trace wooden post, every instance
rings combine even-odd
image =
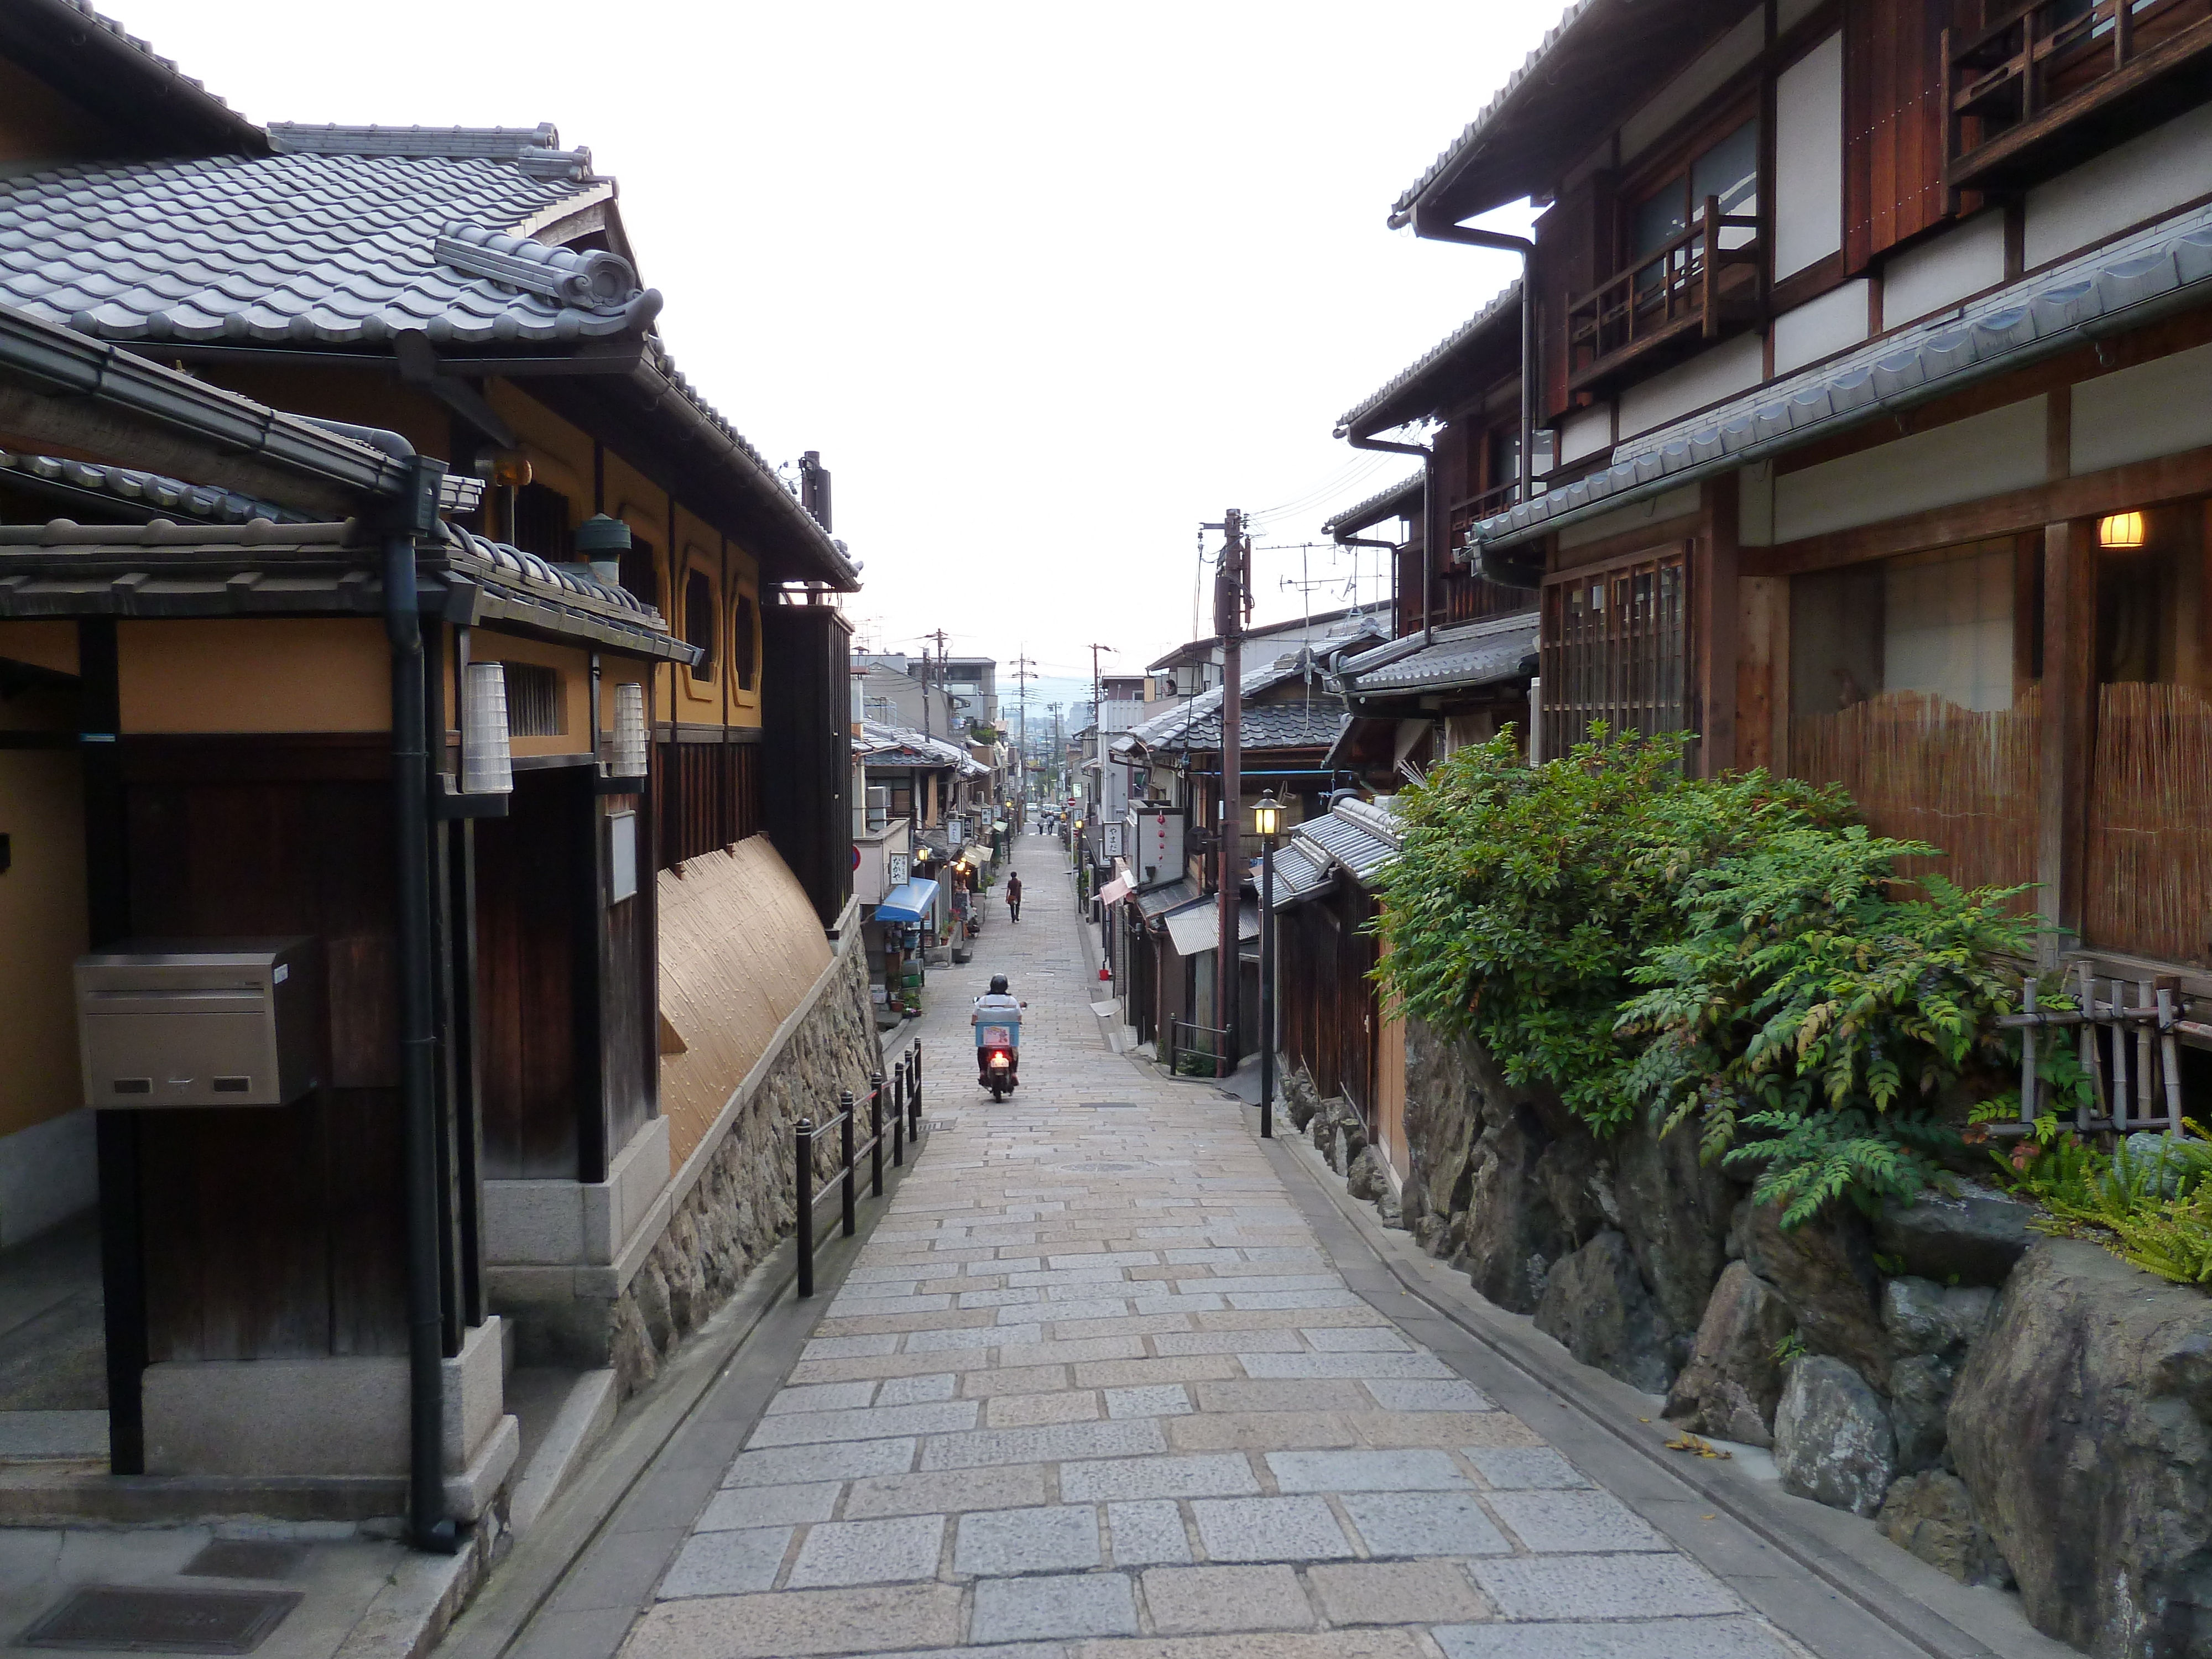
[[[1790,586],[1788,577],[1742,577],[1739,579],[1739,652],[1736,675],[1736,765],[1746,769],[1762,766],[1778,775],[1786,772],[1789,763],[1788,740]]]
[[[1737,475],[1731,473],[1706,484],[1706,528],[1693,547],[1690,578],[1690,647],[1694,655],[1700,741],[1696,768],[1697,775],[1712,777],[1737,766],[1738,625],[1741,611]]]
[[[2058,927],[2043,937],[2040,953],[2045,966],[2054,966],[2083,926],[2087,800],[2095,724],[2096,568],[2095,520],[2080,520],[2047,525],[2045,531],[2045,634],[2040,799],[2039,805],[2039,907]]]

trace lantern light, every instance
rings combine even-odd
[[[462,792],[470,794],[510,794],[513,791],[510,734],[503,665],[497,662],[470,663],[463,690]]]
[[[1264,791],[1253,810],[1254,830],[1260,837],[1271,839],[1279,834],[1281,822],[1281,806],[1271,790]]]
[[[643,684],[635,681],[618,682],[614,688],[614,725],[608,760],[610,775],[626,778],[644,777],[648,769]]]
[[[2141,549],[2146,543],[2145,518],[2141,511],[2130,510],[2109,515],[2101,520],[2098,527],[2099,544],[2102,548],[2124,550]]]

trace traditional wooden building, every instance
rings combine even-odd
[[[1392,210],[1419,234],[1465,241],[1476,216],[1523,198],[1542,206],[1529,264],[1534,422],[1554,439],[1542,490],[1474,524],[1476,568],[1540,600],[1542,749],[1553,754],[1601,718],[1616,727],[1692,731],[1702,771],[1761,764],[1849,786],[1877,830],[1936,842],[1960,882],[2039,883],[2033,902],[2061,925],[2047,944],[2133,986],[2171,977],[2199,1007],[2212,1005],[2212,649],[2205,565],[2212,493],[2211,81],[2212,23],[2171,0],[1981,6],[1944,0],[1585,1]]]
[[[818,1089],[859,1085],[874,1056],[850,898],[848,628],[829,598],[857,584],[842,548],[669,361],[620,222],[615,184],[543,129],[256,128],[69,0],[32,0],[0,26],[0,858],[1,999],[0,1246],[94,1206],[104,1385],[94,1398],[113,1474],[177,1476],[194,1516],[224,1507],[223,1484],[286,1477],[299,1515],[385,1515],[410,1491],[418,1538],[481,1516],[508,1478],[517,1434],[501,1390],[510,1361],[606,1370],[632,1386],[774,1239],[780,1170],[759,1091],[803,1024],[820,1024]],[[96,1022],[201,957],[234,977],[258,951],[297,1063],[267,1079],[102,1070]],[[82,44],[76,55],[16,25],[33,12]]]

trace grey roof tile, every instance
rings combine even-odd
[[[1399,413],[1389,407],[1403,396],[1419,388],[1425,377],[1494,326],[1517,319],[1522,285],[1517,278],[1499,292],[1474,317],[1376,392],[1337,419],[1339,431],[1357,428],[1364,432],[1380,428],[1384,422],[1361,423],[1382,412]],[[1428,410],[1411,410],[1386,423],[1395,425],[1418,417]]]
[[[1534,671],[1528,664],[1536,650],[1538,617],[1534,611],[1440,629],[1430,642],[1409,651],[1396,649],[1403,641],[1344,662],[1338,673],[1338,683],[1352,696],[1359,696],[1394,691],[1478,686],[1510,680]]]

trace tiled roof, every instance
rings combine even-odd
[[[128,342],[380,346],[397,334],[418,331],[434,343],[569,342],[638,331],[659,307],[616,257],[520,243],[501,232],[579,191],[580,176],[535,177],[513,159],[287,152],[264,156],[230,155],[68,166],[0,179],[0,299],[94,337]],[[622,294],[611,293],[611,259],[629,276]]]
[[[242,524],[258,518],[276,523],[315,522],[315,515],[214,486],[196,484],[137,470],[51,457],[0,451],[0,486],[13,485],[46,495],[87,501],[119,513],[191,518],[216,523]]]
[[[1164,884],[1139,890],[1133,899],[1142,919],[1149,921],[1183,906],[1198,902],[1203,896],[1199,887],[1186,876]]]
[[[1516,343],[1517,362],[1518,319],[1521,285],[1517,279],[1497,294],[1476,315],[1378,391],[1338,418],[1338,433],[1355,432],[1362,435],[1430,414],[1431,408],[1397,408],[1402,401],[1419,393],[1419,401],[1431,403],[1443,389],[1423,385],[1432,372],[1449,364],[1462,351],[1495,327],[1510,321],[1516,325],[1510,337]]]
[[[1322,526],[1322,532],[1332,537],[1358,533],[1388,518],[1409,516],[1421,510],[1425,479],[1423,471],[1417,471],[1329,520]]]
[[[1327,814],[1298,824],[1294,830],[1293,846],[1303,843],[1305,854],[1318,863],[1341,869],[1362,886],[1371,885],[1372,878],[1400,851],[1400,838],[1394,805],[1388,799],[1371,803],[1349,798],[1336,803]]]
[[[2129,327],[2212,296],[2212,207],[2200,207],[1924,322],[1621,445],[1610,467],[1540,495],[1476,526],[1485,546],[1509,544],[1774,454]]]
[[[1277,850],[1273,860],[1273,908],[1279,910],[1328,890],[1335,881],[1332,867],[1318,849],[1302,845],[1294,838]],[[1253,868],[1255,884],[1261,879],[1258,861]]]
[[[990,769],[970,757],[962,746],[919,732],[863,720],[860,735],[854,739],[851,749],[868,766],[887,769],[952,767],[966,776],[987,776]]]
[[[1539,618],[1534,611],[1511,617],[1490,618],[1437,630],[1429,643],[1421,646],[1419,635],[1407,636],[1416,647],[1407,651],[1402,641],[1343,662],[1337,676],[1339,684],[1352,697],[1391,692],[1480,686],[1532,674]]]

